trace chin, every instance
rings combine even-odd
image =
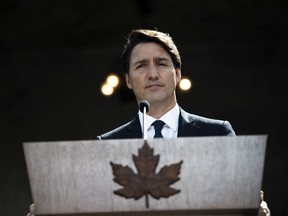
[[[147,100],[151,103],[161,103],[165,101],[166,99],[167,101],[167,98],[159,97],[150,97],[145,100]]]
[[[160,91],[156,91],[154,92],[150,92],[146,94],[145,93],[144,100],[150,101],[148,102],[152,103],[156,103],[163,102],[171,99],[168,99],[172,96],[169,96],[166,92]]]

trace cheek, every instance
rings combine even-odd
[[[128,88],[130,89],[134,89],[138,87],[140,82],[139,83],[138,79],[133,76],[130,75],[130,77],[126,79],[126,83]]]
[[[179,80],[177,76],[176,77],[174,73],[172,74],[168,77],[166,77],[166,81],[168,81],[165,83],[169,83],[170,86],[177,86],[177,85],[179,82]]]

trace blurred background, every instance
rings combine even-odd
[[[134,28],[150,28],[169,33],[173,38],[182,56],[183,64],[182,74],[192,80],[192,88],[186,92],[178,92],[178,102],[184,110],[207,117],[229,120],[238,135],[268,134],[268,141],[263,182],[265,196],[273,215],[288,215],[287,205],[288,183],[287,141],[287,113],[288,107],[287,74],[288,3],[283,0],[258,1],[254,0],[204,0],[200,1],[180,0],[81,0],[40,0],[8,0],[0,2],[0,56],[0,169],[0,216],[26,215],[32,201],[22,145],[23,142],[36,141],[89,140],[128,121],[134,117],[137,111],[133,96],[122,81],[111,96],[104,96],[100,90],[108,75],[112,73],[121,77],[120,57],[126,35]]]

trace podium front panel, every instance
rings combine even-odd
[[[149,194],[136,199],[122,197],[113,192],[125,187],[115,181],[111,163],[128,168],[137,177],[139,171],[133,159],[139,157],[139,152],[144,147],[144,139],[129,139],[97,141],[93,140],[77,141],[37,142],[23,143],[24,151],[33,201],[35,205],[37,215],[86,214],[116,215],[121,213],[137,215],[158,215],[164,212],[169,216],[169,212],[174,215],[188,215],[192,212],[195,215],[211,214],[211,212],[223,212],[227,215],[235,215],[250,211],[255,212],[259,205],[260,199],[259,195],[261,188],[267,138],[266,134],[255,136],[217,137],[204,137],[148,140],[147,145],[151,149],[154,159],[158,157],[158,162],[154,172],[158,175],[166,165],[170,170],[173,165],[182,161],[179,169],[178,180],[168,186],[180,192],[168,197],[155,198]]]

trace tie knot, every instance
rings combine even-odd
[[[162,136],[161,131],[163,127],[165,124],[164,122],[160,120],[155,120],[157,121],[154,121],[152,125],[153,125],[155,130],[155,134],[154,138],[161,137],[163,137],[163,134]]]

